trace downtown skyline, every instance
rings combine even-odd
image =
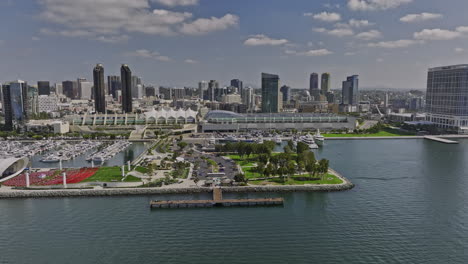
[[[4,25],[0,42],[0,52],[4,62],[0,67],[0,83],[20,79],[33,83],[44,80],[55,82],[82,77],[92,80],[92,67],[98,63],[104,64],[106,75],[118,75],[120,64],[128,63],[134,72],[149,84],[168,86],[196,86],[199,80],[219,80],[221,85],[228,85],[231,79],[240,78],[246,86],[251,85],[257,88],[261,86],[260,72],[278,73],[284,84],[296,88],[308,88],[308,76],[313,72],[331,72],[332,89],[339,89],[346,75],[360,74],[363,88],[425,88],[427,68],[439,66],[466,63],[468,52],[463,48],[467,43],[468,28],[462,13],[468,4],[460,0],[453,0],[450,5],[437,1],[407,0],[387,1],[377,0],[307,1],[299,0],[292,3],[278,0],[257,0],[248,5],[222,0],[139,0],[129,3],[121,0],[101,1],[32,0],[4,1],[0,4]]]

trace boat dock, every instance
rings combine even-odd
[[[222,199],[222,188],[213,188],[213,200],[185,200],[163,201],[150,201],[150,208],[193,208],[198,207],[200,208],[221,206],[225,207],[238,206],[272,206],[283,205],[285,199],[281,198],[272,198],[250,199]]]
[[[430,140],[446,144],[457,144],[460,142],[455,141],[442,138],[433,136],[426,136],[423,138]]]

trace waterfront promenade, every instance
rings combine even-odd
[[[184,194],[207,193],[214,191],[212,187],[203,187],[169,186],[157,188],[103,188],[99,186],[89,189],[50,189],[46,190],[30,189],[26,190],[22,189],[14,189],[3,185],[0,189],[0,199],[15,198],[44,198],[67,197],[94,197],[117,196],[146,195],[173,194]],[[354,188],[354,184],[334,170],[329,170],[344,182],[340,184],[302,185],[270,185],[260,186],[254,185],[234,187],[222,187],[223,192],[228,193],[247,193],[270,192],[336,192],[349,190]]]

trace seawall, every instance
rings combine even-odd
[[[213,191],[213,187],[193,187],[187,188],[163,187],[161,188],[119,188],[97,189],[73,189],[43,190],[26,190],[4,189],[0,188],[0,199],[19,198],[54,198],[77,197],[102,197],[115,196],[154,195],[177,194],[209,193]],[[278,186],[272,185],[258,186],[221,187],[224,193],[262,193],[303,192],[332,192],[345,191],[354,188],[354,184],[334,170],[330,169],[330,172],[334,174],[342,180],[343,184],[329,185],[300,185]]]

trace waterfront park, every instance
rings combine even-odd
[[[80,168],[50,168],[29,168],[16,176],[0,183],[4,186],[19,190],[38,189],[93,189],[97,187],[112,188],[193,188],[221,186],[225,187],[278,186],[339,185],[344,183],[345,179],[329,167],[329,161],[325,159],[318,159],[306,143],[289,141],[280,146],[272,141],[266,141],[262,143],[230,142],[214,145],[214,151],[205,152],[200,150],[205,145],[187,143],[182,136],[168,135],[163,135],[158,138],[145,143],[145,150],[133,160],[117,165],[110,166],[103,164],[96,166],[84,166]],[[201,158],[195,162],[194,157]]]

